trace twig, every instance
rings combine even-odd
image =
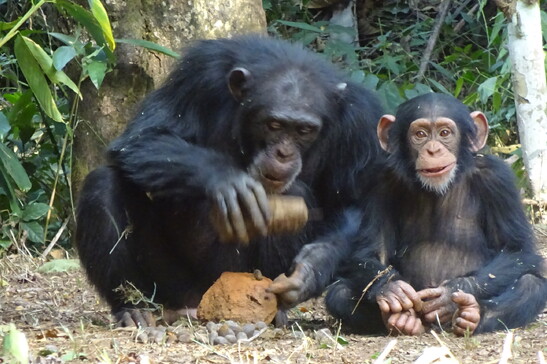
[[[547,364],[546,359],[545,361],[544,353],[543,355],[542,351],[538,351],[537,355],[538,357],[538,363],[541,364]]]
[[[432,330],[431,333],[434,337],[439,343],[442,347],[446,348],[447,352],[447,353],[455,362],[459,362],[457,358],[452,354],[448,347],[440,338],[436,332]]]
[[[390,266],[389,266],[385,269],[377,274],[372,281],[368,283],[366,287],[364,288],[360,297],[355,305],[355,306],[351,313],[352,315],[356,312],[355,311],[361,302],[365,294],[372,285],[373,284],[380,278],[388,273],[392,268],[391,264]]]
[[[383,364],[386,359],[386,358],[395,346],[397,344],[397,340],[395,338],[388,343],[382,352],[374,362],[373,364]]]
[[[443,23],[448,11],[451,1],[452,0],[443,0],[440,5],[440,7],[431,36],[429,39],[421,61],[419,70],[417,75],[415,79],[419,81],[423,78],[433,50],[435,46]]]
[[[41,255],[42,260],[43,258],[44,260],[55,245],[60,238],[67,225],[69,221],[68,217],[64,222],[60,229],[58,230],[56,234],[53,238],[50,243]]]
[[[498,364],[507,364],[509,360],[512,356],[511,348],[513,340],[513,332],[509,331],[504,341],[504,343],[502,353],[499,361]]]

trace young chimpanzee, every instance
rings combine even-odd
[[[382,113],[380,104],[370,92],[347,80],[330,63],[299,46],[264,37],[249,36],[230,39],[201,41],[189,48],[163,86],[148,96],[126,130],[108,149],[109,164],[90,173],[85,182],[78,204],[76,242],[80,257],[90,280],[110,305],[120,325],[154,325],[154,319],[139,300],[130,301],[124,292],[133,287],[168,310],[195,309],[203,294],[224,271],[252,271],[259,268],[264,275],[276,280],[269,290],[277,294],[284,308],[321,293],[333,276],[336,265],[349,249],[344,235],[358,228],[359,220],[344,210],[358,196],[356,174],[379,155],[381,150],[375,134],[376,122]],[[267,232],[270,211],[267,197],[270,193],[301,196],[322,218],[320,222],[311,221],[298,233],[273,235]],[[222,220],[213,224],[209,216],[215,210]]]
[[[486,142],[488,131],[487,119],[482,112],[470,112],[461,102],[450,96],[431,93],[417,97],[401,105],[396,116],[384,115],[379,121],[377,132],[382,147],[388,154],[387,161],[369,198],[364,203],[364,214],[357,245],[350,261],[341,268],[340,280],[331,287],[326,297],[327,309],[353,330],[370,333],[384,331],[412,335],[419,334],[433,324],[451,326],[455,334],[475,333],[522,326],[531,322],[544,309],[547,298],[547,281],[542,275],[542,258],[536,253],[532,229],[523,212],[512,172],[499,158],[477,154]]]

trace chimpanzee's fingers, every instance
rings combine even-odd
[[[226,201],[229,219],[230,221],[237,240],[245,244],[249,242],[249,238],[247,233],[247,229],[245,223],[239,204],[237,193],[234,189],[229,189],[225,197],[225,201]]]
[[[413,308],[417,312],[421,311],[423,302],[422,301],[422,300],[418,294],[412,286],[408,284],[404,284],[406,285],[401,285],[401,288],[404,293],[404,295],[406,298],[404,307],[405,309],[409,309]]]
[[[432,300],[430,299],[436,298],[442,295],[443,291],[443,289],[438,287],[436,288],[429,288],[421,290],[417,292],[418,297],[422,300]]]
[[[267,291],[275,294],[279,294],[285,292],[289,290],[296,289],[298,286],[297,282],[294,281],[296,280],[291,279],[284,274],[282,274],[277,277],[267,289]]]
[[[266,236],[268,232],[267,225],[259,207],[258,202],[253,191],[248,187],[250,187],[248,183],[243,184],[239,184],[236,186],[238,195],[242,201],[249,214],[254,226],[262,236]]]
[[[252,180],[252,181],[249,185],[253,192],[264,220],[266,222],[266,226],[270,222],[271,218],[271,214],[269,202],[265,191],[262,185],[256,181]]]
[[[405,335],[413,335],[413,336],[421,334],[421,328],[423,328],[422,324],[420,319],[414,315],[409,314],[406,322],[402,330]]]
[[[390,311],[390,307],[386,300],[384,299],[377,299],[377,303],[379,306],[380,310],[384,313],[389,313]]]
[[[403,311],[403,308],[400,301],[399,302],[398,296],[392,295],[390,294],[385,297],[385,299],[388,304],[390,308],[390,311],[396,313]]]
[[[453,333],[459,336],[463,336],[467,334],[472,334],[476,329],[478,325],[478,321],[475,321],[476,317],[470,320],[468,320],[462,317],[458,317],[454,320],[453,327]]]
[[[234,233],[228,216],[228,211],[226,203],[223,194],[219,192],[215,197],[217,207],[219,216],[216,220],[217,228],[221,242],[227,242],[233,240]]]

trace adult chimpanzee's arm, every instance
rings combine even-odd
[[[479,299],[496,296],[505,290],[525,274],[530,274],[540,276],[541,263],[542,259],[535,253],[533,233],[531,227],[524,214],[518,192],[515,187],[513,172],[500,160],[487,156],[476,156],[478,170],[470,183],[475,195],[481,197],[482,211],[482,224],[488,243],[486,249],[499,252],[490,262],[470,276],[456,279],[448,285],[456,289],[461,289],[474,295]]]
[[[245,210],[251,218],[255,227],[262,235],[266,235],[269,216],[269,206],[265,191],[261,184],[235,165],[229,154],[222,154],[214,150],[190,143],[174,132],[176,126],[171,127],[153,126],[129,131],[109,148],[109,157],[122,172],[124,176],[135,184],[143,191],[154,197],[185,196],[208,198],[218,209],[224,223],[218,227],[221,236],[233,237],[237,240],[245,243],[249,241],[246,223],[243,217]]]
[[[294,260],[288,276],[283,274],[275,279],[269,290],[277,294],[283,306],[290,307],[312,297],[320,295],[325,287],[330,283],[341,260],[349,254],[350,242],[354,238],[358,231],[361,216],[360,212],[352,208],[348,208],[333,219],[335,228],[328,233],[322,234],[320,238],[313,242],[304,246]]]
[[[148,127],[137,131],[117,141],[110,147],[108,156],[122,172],[126,177],[146,192],[163,195],[174,194],[179,194],[205,195],[205,190],[210,183],[217,179],[224,179],[228,176],[240,173],[230,158],[213,150],[198,146],[188,142],[166,128],[160,127]]]

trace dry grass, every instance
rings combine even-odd
[[[135,332],[124,329],[113,329],[108,310],[88,284],[81,270],[51,274],[41,274],[36,272],[42,261],[26,254],[5,256],[0,261],[0,325],[13,323],[26,334],[34,362],[49,363],[76,361],[111,363],[259,363],[265,362],[282,363],[410,363],[420,359],[419,363],[544,363],[547,352],[547,313],[542,314],[537,321],[526,328],[480,335],[466,338],[457,338],[448,333],[426,334],[419,337],[398,337],[395,342],[392,337],[347,335],[341,333],[344,340],[338,340],[339,327],[325,312],[321,300],[311,300],[301,305],[291,313],[295,323],[287,330],[276,330],[270,328],[251,341],[229,346],[212,346],[205,343],[207,337],[205,327],[196,323],[182,322],[192,334],[193,341],[186,343],[175,342],[158,344],[142,344],[134,340]],[[542,253],[547,257],[547,230],[539,229],[538,234]],[[327,335],[315,333],[324,328],[329,328]]]

